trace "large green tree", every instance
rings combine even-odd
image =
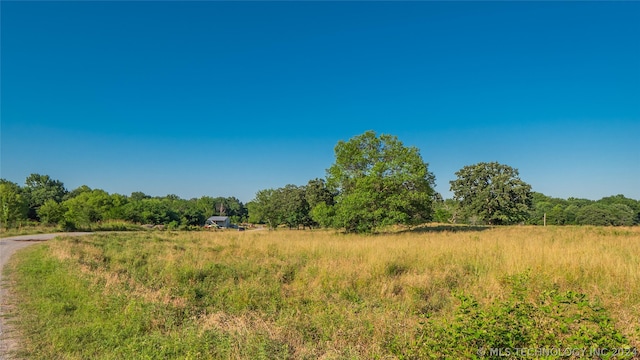
[[[517,169],[495,162],[483,162],[473,165],[465,166],[456,173],[457,179],[450,182],[451,190],[454,194],[454,199],[459,202],[461,211],[468,219],[473,218],[490,225],[512,224],[525,220],[530,211],[532,200],[531,186],[520,179]]]
[[[327,171],[327,181],[329,186],[337,190],[340,194],[335,198],[333,226],[343,228],[348,232],[370,232],[379,227],[394,224],[417,224],[430,220],[432,215],[432,197],[435,178],[422,158],[418,149],[414,147],[406,147],[396,136],[385,134],[378,136],[372,131],[368,131],[347,141],[339,141],[335,148],[336,161]]]

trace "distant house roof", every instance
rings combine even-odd
[[[224,216],[213,216],[209,218],[206,220],[215,221],[225,221],[230,217]]]

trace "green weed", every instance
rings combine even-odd
[[[472,296],[461,293],[456,295],[458,305],[452,318],[424,320],[416,331],[416,341],[399,346],[395,343],[389,344],[390,350],[402,358],[478,358],[478,354],[485,354],[484,358],[500,358],[501,356],[486,355],[486,349],[540,349],[544,348],[567,349],[583,349],[586,353],[600,349],[616,349],[631,348],[629,339],[616,330],[608,313],[598,302],[592,301],[584,294],[571,291],[561,292],[556,290],[542,291],[535,300],[530,300],[528,272],[507,277],[506,281],[510,286],[511,292],[507,299],[482,305]],[[617,359],[631,359],[634,355],[618,356]]]

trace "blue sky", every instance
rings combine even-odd
[[[554,197],[598,198],[619,193],[640,200],[640,2],[27,2],[1,1],[1,177],[22,184],[30,173],[47,174],[64,182],[70,190],[84,184],[113,193],[140,191],[153,195],[177,194],[181,197],[234,196],[247,203],[261,189],[298,184],[323,176],[334,160],[334,144],[369,130],[396,135],[405,145],[418,147],[436,178],[437,191],[450,198],[449,182],[463,166],[485,161],[497,161],[519,169],[521,178],[538,191]]]

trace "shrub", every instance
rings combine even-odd
[[[73,231],[77,230],[77,227],[75,222],[71,220],[67,219],[64,219],[60,221],[58,227],[63,231]]]
[[[629,340],[614,328],[613,322],[604,308],[583,294],[572,291],[560,292],[556,290],[543,291],[530,301],[530,292],[527,288],[528,273],[507,276],[506,281],[511,287],[511,293],[506,300],[493,302],[483,306],[472,296],[461,293],[456,295],[459,304],[452,319],[424,320],[415,333],[420,341],[408,345],[395,354],[410,358],[461,358],[494,357],[488,349],[578,349],[595,351],[602,348],[613,349],[630,348]],[[619,359],[628,358],[623,354]],[[450,344],[445,348],[441,344]],[[631,359],[634,354],[627,354]]]

